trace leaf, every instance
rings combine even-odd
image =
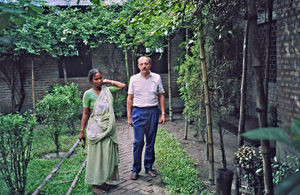
[[[299,172],[292,175],[285,179],[281,182],[279,184],[275,189],[275,195],[289,194],[290,195],[295,194],[299,194],[300,172]]]
[[[290,130],[292,135],[300,136],[300,119],[295,119],[291,124]]]
[[[286,143],[290,143],[290,140],[288,135],[284,130],[280,128],[269,127],[267,128],[260,128],[243,133],[242,136],[243,136],[250,139],[257,140],[272,140]]]

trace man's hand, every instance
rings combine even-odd
[[[160,124],[163,124],[161,125],[165,124],[166,120],[166,115],[164,114],[162,114],[160,120]]]
[[[129,118],[128,116],[128,123],[130,126],[134,126],[132,124],[132,118]]]

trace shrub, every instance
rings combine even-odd
[[[31,156],[31,152],[33,129],[36,124],[36,119],[34,115],[26,114],[23,116],[19,114],[12,114],[4,115],[0,114],[0,149],[1,159],[0,161],[1,175],[4,179],[7,186],[9,188],[10,194],[25,194],[25,191],[27,175],[26,170]]]
[[[69,100],[68,105],[69,103],[68,109],[65,114],[67,127],[69,128],[72,135],[75,135],[76,133],[76,123],[80,122],[79,121],[79,117],[78,119],[80,109],[82,104],[81,98],[80,97],[80,93],[78,90],[78,85],[74,83],[71,83],[71,84],[63,86],[56,84],[55,83],[52,87],[52,89],[49,93],[49,94],[58,95],[58,94],[63,95]]]
[[[68,125],[73,124],[76,119],[78,120],[78,115],[81,103],[78,93],[76,84],[62,86],[55,84],[52,90],[45,95],[42,100],[38,101],[37,106],[37,112],[41,117],[43,119],[42,123],[46,125],[48,128],[50,135],[54,142],[56,146],[56,152],[59,156],[59,147],[60,149],[59,140],[59,136],[62,130],[66,124]],[[74,128],[75,130],[75,125]]]
[[[241,146],[235,154],[234,157],[234,162],[235,166],[239,167],[241,171],[241,176],[242,174],[245,180],[246,178],[246,182],[248,185],[248,187],[252,187],[256,190],[263,188],[263,181],[262,164],[261,153],[259,149],[253,146]]]
[[[117,92],[119,93],[112,94],[114,95],[113,104],[114,112],[116,117],[121,117],[125,114],[126,110],[126,93],[122,92]]]
[[[274,156],[274,161],[272,164],[273,182],[274,184],[278,184],[283,180],[294,173],[299,173],[300,171],[300,154],[296,155],[289,155],[287,156],[287,160],[282,162],[278,161],[279,160],[275,157]]]

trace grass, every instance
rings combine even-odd
[[[194,162],[182,148],[178,141],[164,130],[159,129],[155,146],[156,154],[156,166],[160,174],[170,193],[171,194],[211,194],[206,186],[199,177],[198,172],[194,167]],[[34,131],[32,158],[29,164],[27,171],[27,177],[26,194],[31,194],[42,182],[45,178],[53,169],[59,163],[61,159],[42,160],[41,157],[46,154],[55,152],[55,145],[46,130],[40,127]],[[68,190],[72,182],[86,157],[86,149],[82,149],[81,147],[77,147],[71,157],[65,160],[60,168],[42,189],[40,194],[65,194]],[[71,136],[66,128],[64,129],[60,138],[61,148],[62,151],[66,152],[71,148],[78,138],[77,135]],[[90,188],[91,186],[84,183],[85,170],[83,171],[80,176],[78,181],[71,194],[81,194],[92,195],[93,193]],[[0,194],[9,194],[7,187],[0,175]]]
[[[47,131],[47,130],[40,126],[34,130],[33,144],[32,147],[32,158],[28,166],[27,175],[26,194],[31,194],[42,182],[46,177],[57,165],[61,159],[59,158],[55,158],[48,160],[43,160],[41,159],[45,154],[54,153],[56,148],[54,143]],[[82,149],[81,147],[77,147],[74,152],[72,156],[68,159],[66,159],[58,170],[46,185],[45,184],[40,193],[41,194],[65,194],[68,190],[70,186],[86,157],[86,149]],[[71,136],[68,129],[63,129],[60,137],[61,151],[68,152],[77,140],[78,139],[77,135]],[[72,192],[72,194],[83,194],[92,195],[93,193],[90,189],[90,185],[84,184],[84,179],[85,171],[83,171],[80,176],[75,187]],[[3,179],[0,174],[0,194],[9,194],[8,189]]]
[[[194,160],[188,156],[188,154],[182,149],[181,145],[176,138],[170,135],[169,133],[162,129],[159,129],[157,135],[155,147],[156,155],[156,166],[162,178],[171,194],[178,194],[176,193],[185,194],[212,194],[204,182],[200,179],[198,171],[194,167]]]

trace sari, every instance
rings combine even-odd
[[[95,185],[100,185],[104,183],[111,183],[119,180],[118,168],[119,158],[117,138],[116,132],[115,117],[113,107],[113,97],[108,87],[102,86],[102,89],[95,103],[93,111],[89,118],[87,126],[87,134],[88,146],[87,163],[85,179],[85,183]]]

